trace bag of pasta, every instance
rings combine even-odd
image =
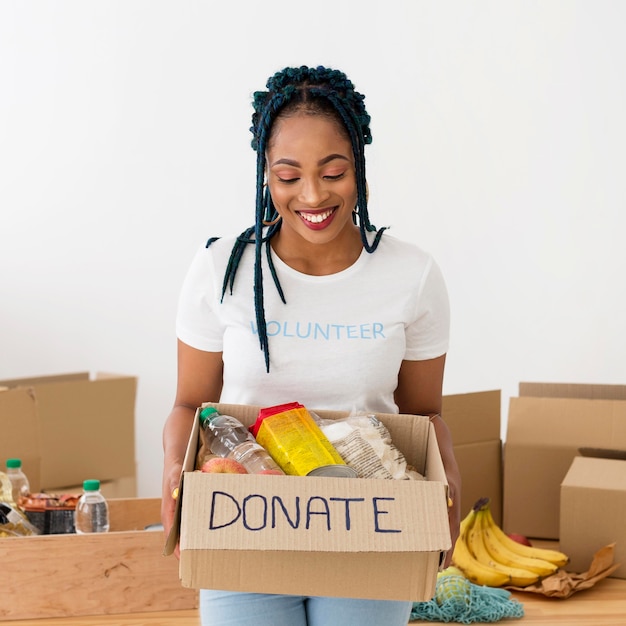
[[[424,480],[423,476],[413,468],[408,465],[406,459],[400,450],[395,446],[385,425],[373,414],[352,414],[345,418],[337,419],[319,419],[318,423],[323,432],[337,450],[346,463],[356,471],[359,478],[400,479],[411,479]]]

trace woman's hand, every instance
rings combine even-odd
[[[434,359],[419,361],[403,361],[398,376],[398,386],[395,393],[395,400],[400,412],[406,414],[430,416],[434,427],[443,464],[449,487],[449,502],[448,515],[452,545],[446,556],[444,566],[450,565],[456,540],[459,535],[460,518],[461,478],[453,449],[453,444],[449,429],[440,415],[442,407],[442,387],[445,362],[445,355]]]
[[[461,500],[461,479],[459,470],[455,458],[451,469],[449,460],[446,470],[446,474],[448,482],[448,516],[451,539],[451,547],[446,556],[443,566],[445,568],[451,565],[452,558],[455,545],[460,532],[461,508],[460,504]]]
[[[182,472],[182,463],[175,462],[164,467],[163,484],[161,506],[161,521],[163,525],[166,539],[170,534],[173,524],[180,479]],[[178,559],[180,556],[179,547],[177,543],[174,553]]]

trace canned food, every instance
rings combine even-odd
[[[30,522],[39,529],[41,534],[66,534],[75,532],[74,517],[76,505],[78,498],[77,494],[58,494],[34,493],[23,499],[21,503],[23,511]]]
[[[307,476],[321,476],[334,477],[355,478],[358,476],[356,471],[351,467],[347,465],[326,465],[314,469],[307,474]]]
[[[46,509],[44,510],[25,510],[25,514],[30,522],[39,530],[41,534],[67,534],[75,532],[74,519],[74,510],[62,509]]]

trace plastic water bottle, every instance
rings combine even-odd
[[[14,503],[20,506],[21,498],[26,497],[30,494],[30,486],[29,481],[25,473],[23,472],[21,459],[15,458],[11,458],[6,461],[6,473],[12,484],[12,494]]]
[[[200,414],[200,423],[205,431],[208,445],[212,453],[222,457],[235,460],[245,467],[249,474],[268,473],[284,474],[265,448],[258,444],[250,431],[235,417],[221,414],[213,407],[205,407]]]
[[[75,525],[76,533],[80,534],[106,532],[109,530],[109,514],[107,502],[100,490],[100,480],[90,479],[83,482],[83,493],[78,501],[75,512]]]

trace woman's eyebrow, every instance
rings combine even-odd
[[[349,159],[344,155],[336,153],[333,153],[319,160],[318,163],[319,166],[324,165],[328,163],[333,160],[338,159],[349,161]],[[272,163],[270,167],[273,167],[277,165],[287,165],[295,167],[301,167],[301,165],[298,161],[291,159],[285,158],[281,158]]]

